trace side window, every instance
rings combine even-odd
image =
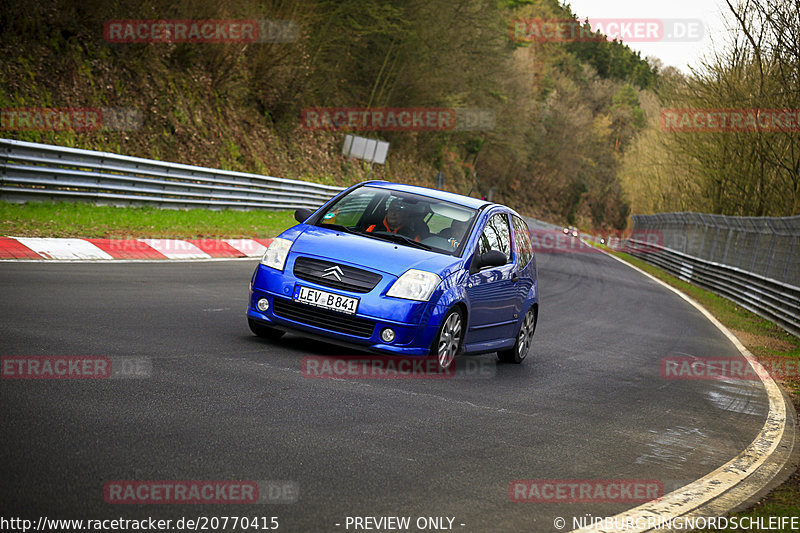
[[[517,256],[517,263],[520,268],[526,266],[533,256],[532,244],[528,227],[524,220],[516,216],[512,215],[512,218],[514,230],[514,239]]]
[[[480,238],[479,245],[479,254],[483,254],[491,250],[498,250],[503,252],[509,261],[511,256],[510,233],[507,216],[503,213],[499,213],[492,216],[487,223]]]

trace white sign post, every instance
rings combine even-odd
[[[353,157],[364,160],[370,163],[370,169],[368,177],[372,175],[373,163],[384,164],[388,153],[389,143],[372,139],[346,134],[342,152],[345,157]]]
[[[348,134],[346,135],[342,151],[342,155],[346,157],[353,157],[364,160],[370,163],[384,164],[388,153],[389,143]]]

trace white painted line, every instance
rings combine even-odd
[[[169,259],[205,259],[212,257],[193,244],[183,240],[169,239],[138,239],[139,242],[145,243],[164,255]]]
[[[244,254],[249,257],[261,257],[267,248],[260,243],[252,239],[224,239],[223,241]]]
[[[35,252],[45,258],[67,260],[98,259],[114,259],[111,255],[89,242],[82,239],[70,238],[32,238],[14,237],[14,239]]]
[[[606,254],[617,260],[677,294],[697,309],[729,339],[759,375],[764,385],[769,402],[769,411],[763,427],[757,436],[742,452],[727,463],[705,476],[660,498],[608,518],[608,524],[629,524],[630,527],[604,529],[600,526],[577,529],[572,532],[622,531],[641,532],[657,529],[647,524],[663,524],[668,520],[688,514],[734,487],[756,471],[776,449],[782,438],[786,427],[786,408],[782,394],[774,381],[756,359],[732,333],[702,306],[684,293],[631,264],[611,254]]]

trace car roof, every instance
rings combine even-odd
[[[369,181],[358,184],[403,192],[417,194],[449,202],[466,207],[477,209],[489,205],[493,205],[491,202],[458,194],[425,187],[382,181]]]

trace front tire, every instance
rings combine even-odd
[[[532,306],[526,314],[522,321],[516,340],[515,344],[511,349],[498,352],[498,357],[500,361],[508,363],[520,364],[526,357],[531,345],[537,322],[537,315],[535,310]]]
[[[463,313],[457,307],[448,311],[443,321],[431,351],[431,357],[436,359],[438,367],[441,371],[449,368],[453,361],[455,356],[459,353],[464,336],[464,320]]]
[[[279,340],[285,333],[284,331],[273,328],[262,324],[248,317],[248,324],[251,331],[256,335],[262,338],[270,340]]]

